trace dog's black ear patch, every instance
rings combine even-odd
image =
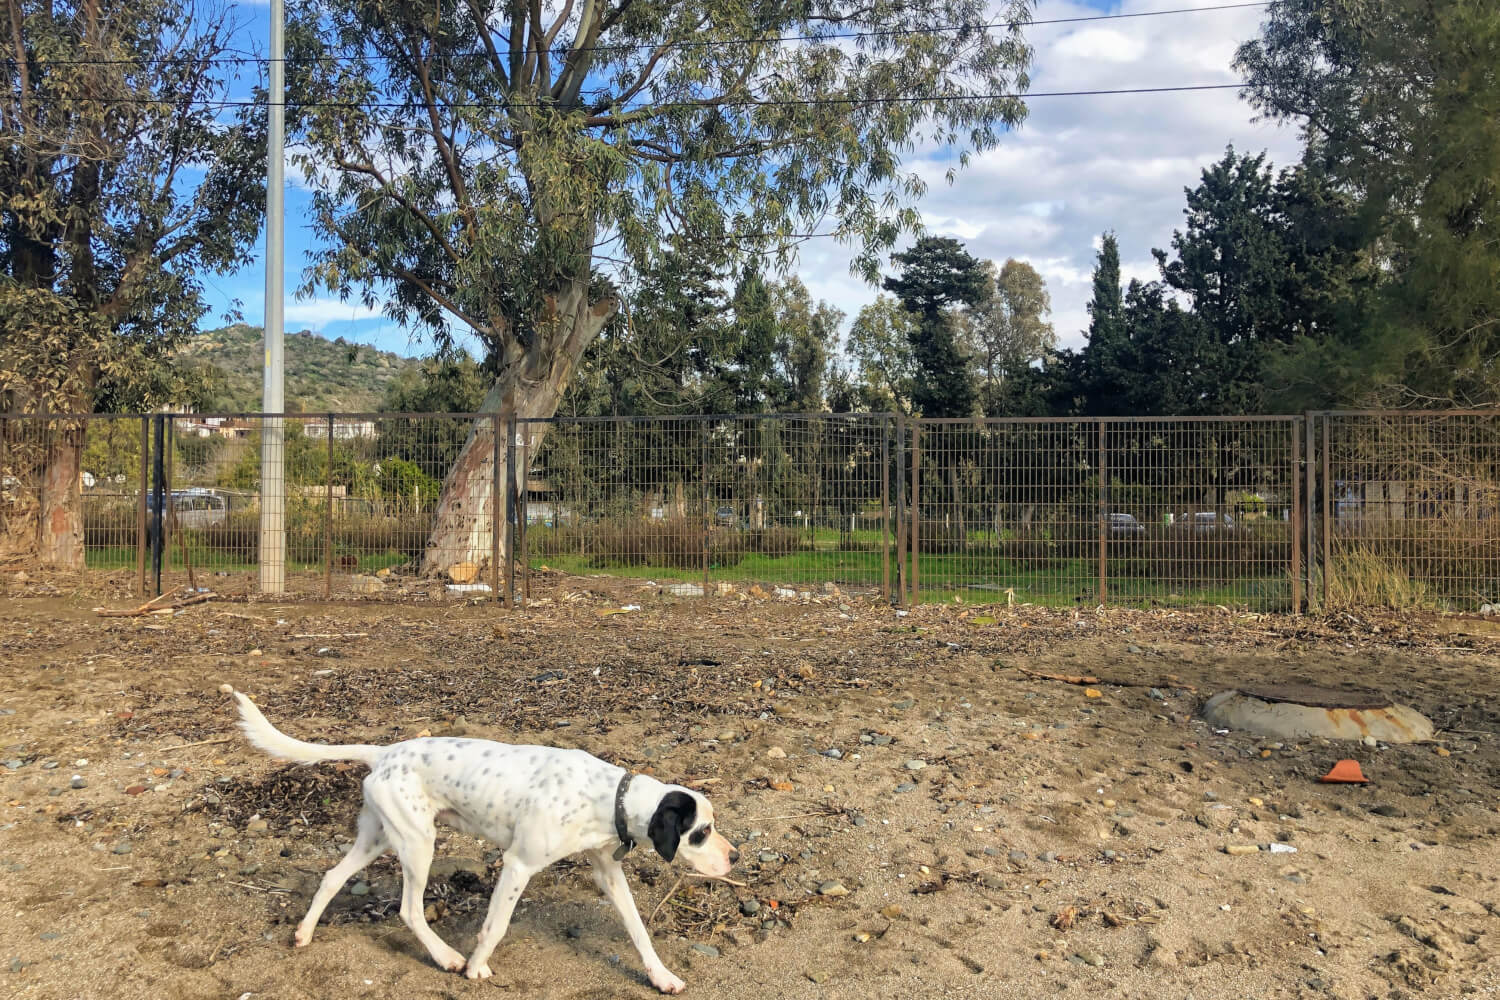
[[[696,814],[696,803],[692,796],[684,792],[672,791],[662,798],[648,825],[648,834],[658,854],[669,863],[675,858],[681,836],[692,827]]]

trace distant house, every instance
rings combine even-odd
[[[332,423],[332,428],[334,440],[372,439],[376,437],[376,426],[374,420],[335,419]],[[314,439],[327,439],[330,424],[325,420],[304,422],[304,433],[306,437]]]

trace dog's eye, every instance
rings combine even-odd
[[[689,842],[695,846],[703,843],[712,831],[711,825],[704,827],[690,835]]]

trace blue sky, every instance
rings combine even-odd
[[[1080,345],[1094,253],[1103,230],[1118,233],[1125,277],[1155,277],[1150,249],[1169,246],[1172,231],[1182,223],[1183,189],[1231,143],[1243,152],[1268,151],[1274,165],[1291,164],[1301,148],[1294,131],[1252,121],[1252,112],[1231,90],[1166,94],[1033,99],[1026,124],[972,163],[951,186],[942,178],[951,163],[938,149],[907,160],[930,184],[920,207],[930,232],[958,237],[979,257],[1028,259],[1043,274],[1052,296],[1053,320],[1063,346]],[[1230,64],[1237,44],[1256,35],[1263,10],[1248,9],[1031,27],[1026,34],[1037,51],[1031,74],[1033,92],[1230,83],[1238,79]],[[286,195],[286,330],[305,329],[414,356],[427,346],[375,311],[323,294],[310,299],[294,298],[314,240],[307,223],[310,199],[297,172],[289,168]],[[848,271],[850,252],[832,241],[813,241],[804,246],[796,271],[815,296],[828,300],[851,317],[877,293]],[[204,277],[212,310],[204,323],[215,327],[231,299],[240,300],[245,321],[258,326],[264,315],[263,237],[253,263],[235,274]],[[1039,0],[1035,17],[1045,19],[1100,13],[1138,12],[1217,3],[1224,0],[1126,0],[1122,3]],[[240,48],[266,51],[270,19],[265,5],[239,4]]]

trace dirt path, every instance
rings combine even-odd
[[[0,993],[24,998],[212,998],[618,997],[654,995],[616,918],[582,873],[563,863],[533,881],[485,985],[437,971],[395,915],[400,873],[387,858],[336,899],[311,948],[293,952],[289,936],[319,878],[351,838],[360,767],[282,768],[239,742],[218,683],[253,692],[274,723],[310,740],[390,742],[425,731],[571,746],[708,791],[726,832],[742,843],[741,888],[688,878],[640,850],[626,864],[664,959],[698,997],[1342,997],[1452,996],[1499,993],[1500,713],[1491,697],[1500,658],[1482,623],[1347,619],[1311,622],[1216,614],[920,608],[908,615],[838,596],[812,604],[643,600],[635,612],[562,586],[524,615],[480,608],[205,604],[171,618],[98,619],[84,601],[15,599],[0,615]],[[1194,715],[1206,695],[1244,679],[1377,688],[1426,713],[1443,731],[1439,745],[1399,747],[1273,743],[1208,730]],[[500,861],[489,845],[445,835],[427,900],[438,933],[463,951],[471,944]],[[1373,785],[1322,786],[1314,779],[1342,756],[1359,758]],[[1017,668],[1148,684],[1076,686],[1026,677]],[[1296,853],[1226,855],[1225,846],[1288,843]]]

